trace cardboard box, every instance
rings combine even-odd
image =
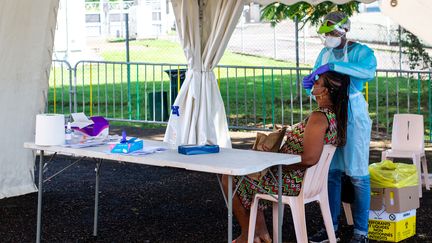
[[[398,242],[405,239],[415,235],[416,229],[416,211],[417,210],[413,209],[408,211],[399,213],[389,213],[383,210],[369,210],[369,227],[368,238],[374,240],[394,242]]]
[[[397,213],[404,212],[409,210],[419,208],[419,192],[418,186],[410,186],[412,187],[394,188],[371,188],[372,196],[371,194],[371,199],[370,210],[381,210],[384,206],[384,210],[389,213]]]

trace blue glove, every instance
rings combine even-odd
[[[306,90],[310,89],[309,90],[313,87],[315,80],[316,82],[315,78],[315,74],[313,72],[312,74],[305,76],[303,80],[303,88],[308,89]]]
[[[319,77],[319,75],[332,70],[334,66],[335,65],[327,63],[319,67],[313,72],[309,75],[305,76],[303,80],[303,87],[306,89],[311,89],[314,84]]]

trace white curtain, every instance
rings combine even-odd
[[[228,132],[228,127],[224,105],[213,70],[222,56],[238,21],[243,9],[244,2],[235,0],[204,0],[200,1],[194,0],[172,0],[179,35],[188,63],[188,69],[186,77],[178,96],[173,105],[178,106],[179,116],[171,114],[165,136],[164,141],[179,144],[217,144],[222,147],[231,147],[231,142]]]
[[[23,148],[23,142],[34,141],[35,117],[37,113],[43,112],[48,83],[58,4],[58,0],[35,1],[31,0],[14,0],[12,1],[0,1],[0,110],[1,114],[0,125],[1,132],[0,147],[1,151],[0,162],[0,198],[10,197],[33,192],[37,190],[34,184],[34,155],[32,151]]]
[[[432,12],[432,0],[400,0],[396,1],[386,0],[382,0],[380,3],[380,8],[383,13],[384,14],[403,27],[411,32],[430,45],[432,45],[432,31],[430,31],[432,20],[430,16]]]

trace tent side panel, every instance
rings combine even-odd
[[[44,111],[45,101],[47,92],[58,6],[58,0],[35,1],[23,0],[1,1],[0,6],[0,99],[0,110],[1,114],[0,125],[1,133],[0,146],[1,150],[0,161],[0,198],[16,196],[36,191],[34,180],[34,153],[23,148],[24,141],[34,141],[35,121],[36,114]]]

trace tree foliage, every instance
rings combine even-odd
[[[287,5],[279,3],[275,3],[268,5],[262,10],[261,15],[261,19],[264,20],[269,21],[273,27],[278,23],[279,23],[283,20],[288,19],[295,20],[296,18],[302,24],[300,28],[303,28],[305,24],[309,22],[311,24],[315,26],[319,24],[320,20],[328,13],[334,11],[341,11],[345,13],[349,16],[351,16],[356,12],[358,12],[358,2],[353,1],[345,4],[339,5],[335,4],[331,2],[324,2],[317,5],[312,5],[308,3],[304,2],[300,2],[292,5]]]
[[[422,43],[417,36],[407,30],[403,29],[401,36],[401,45],[404,51],[408,56],[410,69],[415,70],[417,67],[421,70],[428,69],[432,67],[432,59],[426,51]]]

